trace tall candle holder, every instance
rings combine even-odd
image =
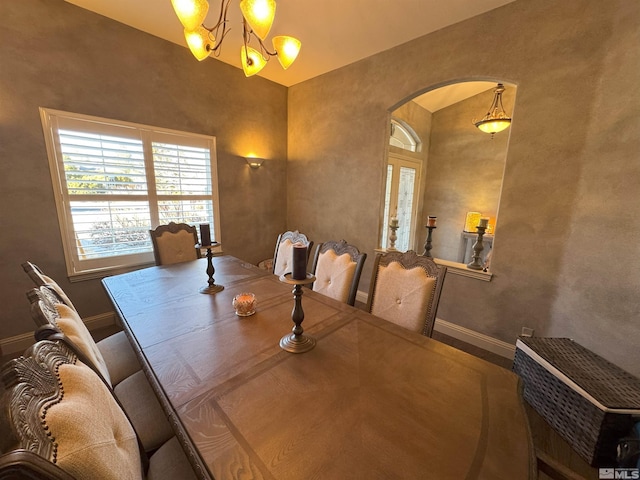
[[[282,337],[279,344],[283,350],[293,353],[302,353],[310,350],[314,348],[316,344],[315,338],[304,334],[304,331],[301,325],[304,319],[304,313],[301,301],[303,293],[302,286],[313,283],[317,277],[311,274],[307,274],[306,279],[298,280],[293,279],[291,273],[286,273],[278,278],[283,282],[289,284],[294,285],[292,292],[294,296],[294,307],[292,311],[292,320],[294,324],[292,332]]]
[[[396,251],[395,244],[397,237],[396,231],[397,231],[399,227],[398,223],[391,222],[390,226],[389,227],[391,231],[391,233],[389,237],[389,245],[387,248],[388,251]]]
[[[428,257],[432,257],[430,251],[432,248],[432,231],[436,228],[438,227],[434,226],[431,226],[427,225],[428,232],[424,248],[425,249],[423,255],[424,256]]]
[[[484,249],[483,242],[483,237],[485,233],[486,227],[479,225],[476,227],[477,233],[477,239],[473,246],[473,251],[472,262],[468,263],[467,266],[468,268],[476,270],[482,270],[483,266],[481,260],[481,253]]]
[[[203,249],[207,250],[206,256],[207,260],[207,267],[206,272],[208,275],[208,285],[200,288],[199,292],[205,294],[214,294],[219,292],[223,290],[224,286],[215,284],[214,276],[215,270],[214,266],[212,261],[213,255],[212,249],[219,245],[217,242],[214,242],[210,245],[206,245],[196,244],[195,248]]]

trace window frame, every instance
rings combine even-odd
[[[130,270],[147,265],[154,264],[153,250],[125,255],[102,257],[92,260],[80,259],[76,245],[74,224],[71,209],[72,196],[68,193],[62,150],[57,131],[72,129],[74,124],[78,126],[78,130],[98,134],[114,135],[121,138],[129,138],[141,141],[144,166],[147,183],[147,193],[136,195],[99,194],[86,196],[86,200],[107,201],[127,200],[133,202],[139,202],[148,206],[152,229],[159,225],[159,203],[163,200],[211,200],[213,217],[212,234],[217,242],[221,243],[218,175],[217,170],[216,143],[215,137],[152,126],[57,110],[40,107],[40,112],[55,200],[58,220],[63,246],[67,273],[71,281],[102,277],[107,274]],[[155,178],[153,143],[171,143],[182,146],[208,149],[211,184],[211,194],[192,195],[165,195],[157,192]]]
[[[391,123],[389,143],[390,145],[412,153],[419,153],[422,149],[422,143],[418,135],[408,123],[396,118],[391,118],[390,124]],[[407,140],[410,143],[403,142],[403,138]],[[399,135],[395,132],[399,132],[403,135]]]

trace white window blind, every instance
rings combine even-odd
[[[215,139],[211,137],[45,109],[40,109],[46,140],[69,276],[100,272],[109,269],[127,267],[153,261],[152,246],[148,230],[171,221],[193,224],[207,223],[211,225],[213,238],[220,242],[218,195],[215,155]]]

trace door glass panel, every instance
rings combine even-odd
[[[396,248],[401,251],[405,251],[409,249],[409,243],[410,239],[413,214],[413,208],[414,192],[416,177],[416,169],[402,166],[400,168],[398,192],[398,200],[397,198],[399,227],[397,234]]]
[[[387,168],[386,190],[385,195],[385,201],[383,226],[382,235],[382,241],[381,245],[383,248],[387,247],[389,224],[388,226],[389,221],[390,211],[391,195],[393,175],[393,167],[390,163]]]

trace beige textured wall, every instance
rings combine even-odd
[[[505,80],[518,87],[500,208],[500,221],[493,259],[494,278],[490,283],[452,275],[445,281],[439,318],[511,343],[524,325],[535,329],[537,335],[569,336],[631,372],[640,375],[640,205],[638,194],[640,179],[640,48],[640,2],[630,0],[525,1],[521,0],[290,88],[289,101],[288,225],[307,232],[316,242],[344,237],[372,255],[378,233],[384,159],[389,112],[419,92],[451,81],[468,79]],[[367,287],[371,261],[362,276]]]
[[[286,226],[287,88],[256,77],[246,79],[241,71],[215,60],[197,62],[186,49],[79,8],[61,0],[3,0],[0,4],[0,197],[2,204],[0,218],[0,302],[1,306],[0,339],[34,330],[25,293],[32,284],[19,265],[27,259],[33,261],[62,284],[84,317],[113,310],[98,279],[70,284],[67,279],[42,129],[38,112],[40,106],[216,136],[220,191],[222,240],[225,251],[253,262],[272,256],[275,239]],[[252,150],[268,159],[260,170],[251,170],[242,157]]]

